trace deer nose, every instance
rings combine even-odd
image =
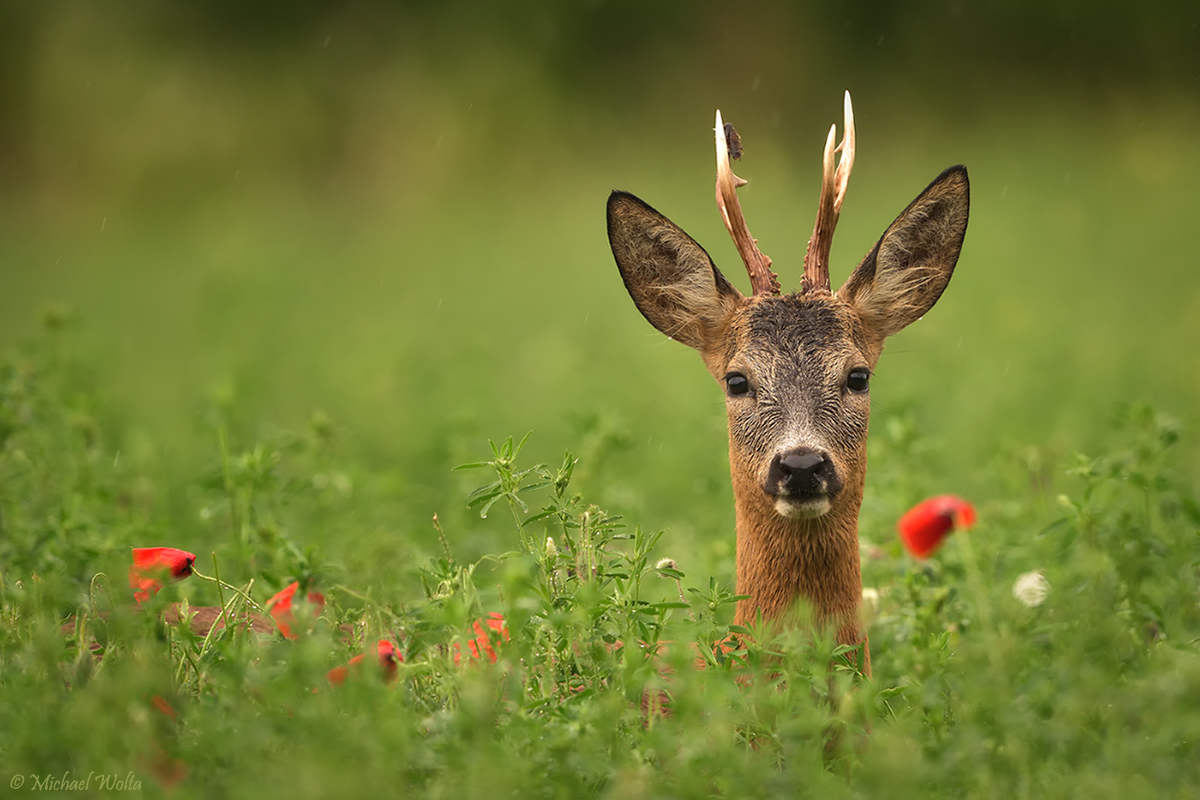
[[[775,455],[771,463],[767,483],[768,494],[807,494],[828,492],[830,488],[825,480],[832,466],[829,457],[823,452],[808,448],[801,448]]]

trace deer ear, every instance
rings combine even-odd
[[[930,184],[887,229],[879,241],[858,266],[838,293],[840,297],[856,307],[874,331],[883,338],[898,332],[932,308],[948,284],[959,256],[968,221],[969,201],[969,185],[966,168],[960,165],[947,169]]]
[[[724,278],[703,248],[674,223],[633,195],[615,190],[607,200],[607,218],[609,242],[627,290],[639,310],[654,327],[668,336],[703,352],[721,333],[729,316],[745,298]]]

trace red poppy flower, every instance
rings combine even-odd
[[[509,635],[503,614],[496,612],[491,612],[486,620],[477,620],[471,623],[477,638],[467,642],[472,658],[481,659],[485,654],[489,663],[495,663],[498,658],[487,629],[494,631],[499,634],[495,643],[499,645],[499,636],[502,636],[504,641],[509,641]],[[454,663],[457,667],[461,662],[461,646],[454,644]]]
[[[384,683],[390,683],[395,680],[398,672],[398,664],[404,661],[403,656],[390,640],[380,639],[377,643],[377,657],[383,672]],[[357,670],[365,658],[365,654],[361,654],[351,659],[346,666],[335,667],[327,673],[327,678],[332,685],[342,685],[350,673],[351,669]]]
[[[924,560],[936,551],[948,534],[955,530],[965,530],[974,524],[976,516],[973,506],[962,498],[952,495],[943,495],[924,500],[912,508],[901,517],[897,526],[903,543],[914,557]]]
[[[294,623],[293,604],[295,594],[299,586],[299,582],[293,582],[270,598],[265,605],[274,620],[280,631],[286,638],[293,639],[298,638],[291,628]],[[323,608],[326,599],[320,592],[312,591],[307,594],[307,601],[315,607],[312,613],[315,617]]]
[[[179,549],[164,547],[151,547],[147,548],[132,548],[133,564],[130,568],[129,575],[130,587],[135,590],[134,597],[137,602],[142,602],[158,591],[162,585],[156,576],[167,573],[178,580],[186,577],[192,573],[196,555]]]

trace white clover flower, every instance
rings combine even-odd
[[[552,537],[547,537],[545,545],[546,556],[552,559],[558,555],[558,550]]]
[[[879,613],[881,596],[882,592],[878,589],[869,587],[864,587],[862,591],[862,605],[866,613],[873,616]]]
[[[1015,598],[1027,607],[1033,608],[1042,604],[1045,600],[1050,589],[1050,584],[1040,569],[1020,574],[1013,584],[1012,593]]]

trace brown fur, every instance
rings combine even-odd
[[[746,377],[753,391],[744,395],[727,394],[731,468],[737,519],[737,591],[750,597],[739,604],[735,622],[749,625],[761,611],[764,619],[782,625],[813,624],[834,629],[839,643],[866,645],[859,614],[862,591],[857,527],[865,477],[869,394],[851,390],[848,377],[854,370],[873,370],[887,338],[929,311],[949,282],[965,235],[969,204],[966,168],[947,169],[893,222],[836,295],[824,290],[782,296],[767,294],[744,297],[721,274],[707,254],[691,237],[637,197],[614,191],[607,206],[610,244],[629,294],[646,319],[660,331],[698,350],[722,389],[730,372]],[[771,485],[772,462],[789,453],[820,453],[825,461],[821,480],[827,507],[810,517],[786,516],[778,502],[791,496]],[[797,618],[800,604],[807,605],[812,622]]]

